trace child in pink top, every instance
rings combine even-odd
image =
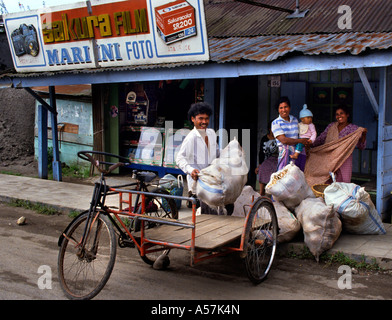
[[[299,117],[301,121],[298,126],[299,126],[299,138],[308,138],[313,144],[315,140],[317,135],[317,133],[314,125],[312,122],[313,116],[312,112],[308,109],[306,104],[304,104],[303,108],[300,113]],[[294,154],[289,156],[293,159],[298,159],[300,154],[305,158],[300,161],[301,165],[298,163],[295,164],[300,167],[304,166],[306,159],[306,154],[303,149],[304,145],[302,144],[297,144]]]

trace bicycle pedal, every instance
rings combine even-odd
[[[122,239],[120,237],[118,242],[120,247],[123,248],[127,247],[132,248],[136,247],[135,246],[135,242],[134,244],[133,240],[129,239]]]

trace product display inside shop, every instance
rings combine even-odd
[[[177,168],[174,161],[176,151],[186,136],[192,128],[187,118],[187,113],[191,104],[204,99],[204,80],[177,80],[175,81],[160,81],[137,83],[127,83],[119,86],[119,94],[120,148],[123,156],[129,157],[133,164]]]

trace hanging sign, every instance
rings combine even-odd
[[[131,66],[180,62],[205,61],[209,59],[207,36],[205,21],[203,0],[127,0],[123,1],[103,0],[94,0],[84,2],[10,14],[3,17],[15,69],[19,72],[36,72],[123,66]]]

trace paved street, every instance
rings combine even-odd
[[[136,249],[119,249],[115,267],[107,285],[95,299],[102,300],[220,300],[323,299],[341,300],[350,299],[392,299],[391,275],[362,272],[352,275],[352,289],[339,289],[339,279],[343,274],[338,273],[338,266],[330,266],[310,260],[278,258],[267,280],[258,286],[252,285],[246,276],[242,262],[237,255],[219,258],[204,262],[189,268],[189,252],[174,250],[170,253],[171,265],[167,271],[156,271],[142,261]],[[65,215],[46,216],[21,208],[16,208],[0,203],[0,281],[1,287],[0,300],[18,299],[39,300],[65,300],[57,279],[57,237],[71,219]],[[27,224],[22,226],[16,224],[17,219],[22,215],[27,218]]]

